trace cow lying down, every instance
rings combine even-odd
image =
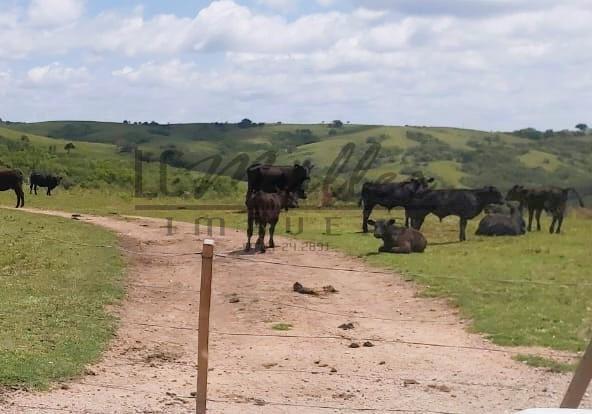
[[[488,236],[516,236],[525,234],[526,230],[526,224],[522,216],[522,213],[518,203],[513,202],[505,204],[509,211],[509,214],[497,213],[486,215],[481,221],[476,232],[477,235]]]
[[[427,242],[422,233],[417,230],[411,228],[396,226],[394,218],[389,220],[368,220],[368,224],[374,226],[374,237],[382,239],[384,244],[379,248],[378,252],[383,252],[409,254],[414,252],[421,253],[426,249]]]

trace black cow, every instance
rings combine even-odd
[[[0,191],[13,190],[15,191],[17,197],[17,201],[16,208],[24,207],[24,192],[22,187],[24,178],[23,173],[19,170],[14,169],[8,170],[0,171]]]
[[[528,226],[528,231],[532,231],[532,225],[533,213],[536,217],[537,225],[537,230],[541,231],[540,221],[540,217],[543,210],[544,210],[552,215],[552,223],[549,230],[551,234],[556,233],[560,233],[567,205],[569,191],[573,191],[577,197],[581,207],[584,207],[584,203],[576,190],[572,188],[545,187],[535,188],[526,188],[520,185],[516,185],[509,190],[506,199],[520,202],[521,208],[526,207],[529,213]]]
[[[37,187],[47,187],[47,192],[45,193],[49,196],[51,195],[51,191],[59,185],[63,177],[50,174],[44,174],[36,172],[32,172],[30,176],[30,193],[34,192],[37,196]]]
[[[269,247],[274,248],[275,246],[273,238],[274,232],[282,209],[296,208],[298,200],[295,194],[284,190],[279,192],[271,193],[260,191],[253,192],[247,194],[248,225],[247,232],[248,239],[245,250],[248,251],[251,249],[251,239],[253,232],[253,221],[259,225],[259,236],[256,242],[255,249],[265,253],[265,248],[264,239],[266,226],[270,224],[269,235],[270,233]]]
[[[387,252],[392,253],[407,254],[415,252],[423,253],[427,245],[427,241],[423,235],[417,230],[411,228],[396,226],[394,218],[389,220],[377,220],[376,222],[372,220],[368,220],[368,224],[374,226],[374,237],[383,240],[383,245],[377,250],[380,252]]]
[[[390,210],[395,207],[406,207],[414,197],[428,189],[430,183],[435,180],[432,178],[412,178],[406,181],[398,183],[381,183],[367,182],[363,184],[361,195],[358,205],[363,207],[363,212],[362,231],[368,233],[368,220],[375,206],[380,205]],[[409,227],[409,217],[406,209],[406,216],[405,225]]]
[[[441,220],[448,216],[454,215],[460,217],[459,230],[459,237],[460,241],[466,240],[466,228],[468,220],[478,216],[488,204],[501,204],[503,201],[503,196],[497,188],[490,186],[479,189],[468,189],[428,190],[413,199],[407,208],[411,218],[411,226],[417,230],[420,230],[427,215],[431,213],[435,214]]]
[[[509,213],[510,214],[496,213],[492,213],[485,216],[480,222],[475,235],[490,236],[516,236],[525,234],[526,230],[526,225],[522,215],[522,211],[516,202],[510,202],[505,206]]]
[[[279,166],[259,164],[254,164],[247,168],[247,177],[248,181],[247,200],[250,194],[261,190],[268,193],[274,193],[278,190],[285,190],[295,194],[298,198],[306,199],[305,186],[306,181],[310,180],[310,172],[313,166],[303,166],[299,164],[292,166]]]

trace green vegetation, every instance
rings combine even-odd
[[[89,225],[69,220],[40,216],[19,212],[0,211],[4,246],[0,255],[0,296],[0,367],[0,386],[10,386],[44,388],[52,381],[70,378],[81,373],[86,365],[99,357],[114,333],[116,319],[106,311],[106,306],[117,303],[123,295],[122,278],[122,262],[117,249],[115,236],[109,232]],[[110,247],[94,247],[98,245]]]
[[[146,215],[192,221],[201,216],[224,217],[227,226],[245,228],[245,215],[242,211],[245,184],[232,178],[242,178],[244,167],[269,151],[277,151],[279,164],[310,160],[315,164],[314,175],[304,207],[318,206],[321,183],[339,153],[345,149],[343,163],[331,185],[341,210],[291,211],[293,237],[327,243],[332,247],[363,258],[372,264],[396,271],[417,282],[424,295],[447,298],[459,308],[463,316],[471,320],[473,329],[484,333],[494,342],[505,345],[537,345],[573,351],[580,350],[591,335],[591,310],[588,305],[592,290],[586,274],[592,263],[588,250],[592,221],[583,211],[571,215],[565,222],[565,235],[552,236],[544,232],[530,234],[524,237],[487,239],[473,236],[478,220],[470,222],[468,243],[458,243],[457,219],[427,220],[424,230],[430,244],[425,254],[408,256],[376,254],[379,242],[370,235],[360,235],[361,213],[352,204],[363,180],[395,173],[403,176],[418,172],[435,176],[440,187],[469,187],[492,184],[503,190],[518,182],[528,185],[549,184],[575,187],[590,200],[592,164],[591,136],[583,133],[545,133],[535,138],[526,133],[494,133],[448,128],[397,127],[353,125],[262,125],[244,121],[239,124],[140,125],[86,122],[58,122],[34,124],[12,124],[0,129],[0,158],[5,164],[26,170],[40,167],[66,176],[72,184],[67,191],[60,187],[52,197],[26,195],[27,206],[103,214],[112,213]],[[215,170],[224,174],[197,202],[192,196],[195,187],[207,179],[206,171],[219,160]],[[134,198],[134,163],[132,152],[137,148],[142,150],[143,198]],[[356,180],[354,172],[366,153],[378,145],[380,149],[366,176]],[[198,211],[187,209],[186,204],[222,203],[233,204],[228,210]],[[169,164],[165,192],[160,184],[158,158]],[[177,210],[135,210],[137,204],[179,206]],[[14,194],[0,193],[0,204],[13,205]],[[326,219],[332,217],[335,226],[333,234],[326,234]],[[297,217],[304,217],[304,232],[297,234]],[[67,142],[74,142],[76,148],[68,155],[63,148]],[[215,155],[222,157],[195,165],[196,161]],[[226,167],[240,152],[245,155]],[[54,135],[62,140],[43,137],[38,134]],[[285,231],[283,219],[277,235]],[[402,213],[395,210],[392,215],[401,217]],[[379,209],[374,216],[387,214]],[[199,171],[186,171],[189,165]]]
[[[243,188],[235,180],[244,180],[244,169],[249,163],[257,161],[272,161],[284,163],[311,161],[315,164],[314,177],[310,187],[314,201],[318,200],[321,182],[342,150],[350,144],[332,185],[341,201],[354,201],[363,179],[347,189],[341,187],[359,167],[359,161],[377,145],[381,146],[375,159],[368,167],[366,179],[378,179],[385,176],[407,176],[419,171],[436,176],[440,187],[473,187],[493,184],[504,190],[516,183],[517,176],[524,185],[571,185],[592,198],[592,187],[588,178],[592,172],[592,136],[579,130],[547,133],[529,129],[507,133],[445,128],[348,125],[334,121],[330,124],[297,125],[285,124],[262,124],[244,120],[240,123],[182,124],[161,125],[154,122],[135,124],[68,121],[27,124],[17,123],[2,124],[0,131],[0,159],[6,164],[19,166],[25,169],[40,168],[59,172],[68,177],[68,181],[86,188],[109,188],[113,185],[128,188],[133,185],[133,152],[139,148],[143,162],[145,181],[152,183],[146,190],[151,196],[164,195],[159,186],[157,161],[162,160],[174,168],[169,170],[167,193],[176,196],[190,194],[204,177],[197,172],[211,172],[235,179],[219,180],[204,198],[209,200],[239,195]],[[7,154],[16,148],[29,147],[39,148],[35,155],[18,156]],[[64,147],[71,142],[76,144],[69,157]],[[29,142],[20,141],[25,133]],[[47,148],[53,143],[53,152]]]
[[[563,373],[575,371],[576,367],[575,364],[560,362],[553,359],[534,355],[528,355],[518,354],[514,359],[536,368],[544,368],[553,373]]]
[[[293,325],[288,323],[277,323],[272,326],[272,329],[276,331],[288,331],[292,329]]]

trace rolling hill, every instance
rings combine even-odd
[[[275,159],[280,163],[311,161],[315,165],[313,186],[318,186],[342,151],[350,152],[341,161],[333,188],[340,188],[340,184],[348,181],[367,151],[375,149],[377,154],[365,176],[376,180],[385,174],[407,176],[418,172],[436,177],[440,187],[470,187],[492,184],[505,189],[518,182],[528,185],[545,184],[576,187],[588,196],[592,195],[592,184],[589,179],[592,172],[592,135],[557,135],[534,140],[517,134],[437,127],[346,125],[338,127],[327,124],[302,125],[288,124],[223,123],[162,125],[153,122],[140,124],[74,121],[37,123],[5,123],[0,130],[1,154],[4,160],[6,137],[16,143],[22,134],[26,134],[39,145],[49,145],[55,141],[60,149],[65,142],[73,141],[79,150],[72,151],[71,157],[81,153],[88,154],[87,163],[129,163],[134,148],[140,149],[144,160],[149,164],[160,159],[171,165],[179,168],[178,173],[185,178],[183,168],[204,172],[213,171],[243,181],[245,165],[256,160]],[[130,168],[123,174],[115,173],[114,181],[127,185],[131,184]],[[178,179],[178,193],[192,191],[191,180]],[[342,199],[352,199],[354,194],[342,192]],[[60,156],[67,161],[72,158]]]

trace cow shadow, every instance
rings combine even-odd
[[[434,242],[428,242],[428,247],[431,246],[442,246],[453,245],[463,243],[468,243],[465,241],[466,242],[462,242],[459,240],[455,240],[457,241],[452,241]]]
[[[244,247],[232,251],[226,252],[224,253],[228,256],[255,256],[257,252],[254,248],[254,244],[252,248],[248,251],[245,250]]]

